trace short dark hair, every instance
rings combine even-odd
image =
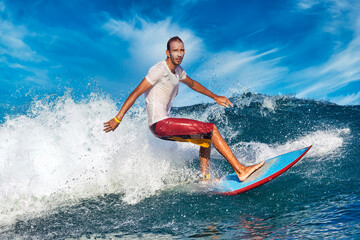
[[[170,46],[171,42],[178,41],[182,42],[183,44],[183,41],[177,36],[173,36],[175,37],[170,38],[167,43],[167,50],[171,51],[170,50]]]

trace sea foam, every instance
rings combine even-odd
[[[177,143],[173,144],[156,139],[149,131],[147,125],[146,115],[143,107],[136,106],[130,111],[116,130],[106,134],[103,130],[103,123],[111,119],[118,111],[115,102],[106,97],[91,95],[87,100],[75,102],[71,96],[67,95],[53,99],[35,100],[26,115],[7,116],[4,123],[0,126],[0,226],[11,223],[20,216],[33,215],[50,208],[109,193],[120,193],[121,200],[129,204],[134,204],[164,188],[166,182],[176,181],[184,175],[191,175],[196,173],[183,164],[188,160],[192,160],[197,154],[193,147],[188,151]]]

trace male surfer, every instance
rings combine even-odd
[[[199,83],[189,77],[180,65],[183,59],[185,53],[184,42],[178,37],[173,37],[167,42],[166,60],[160,62],[151,67],[146,76],[142,81],[128,97],[122,106],[118,114],[112,119],[104,124],[104,132],[114,131],[118,126],[126,113],[132,106],[138,97],[145,93],[145,99],[149,126],[152,133],[157,137],[165,140],[185,142],[191,142],[200,146],[199,156],[200,160],[201,172],[206,180],[209,178],[208,170],[211,147],[212,143],[217,150],[231,165],[239,178],[240,181],[244,181],[252,173],[262,166],[264,162],[251,166],[244,166],[238,161],[214,124],[201,122],[195,120],[180,118],[171,118],[169,115],[173,100],[178,92],[179,82],[183,83],[192,89],[213,99],[219,104],[225,107],[233,106],[228,98],[214,94]]]

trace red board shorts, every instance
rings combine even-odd
[[[164,140],[184,142],[190,142],[201,146],[206,148],[210,147],[211,139],[214,127],[214,123],[206,123],[194,120],[182,118],[168,118],[157,122],[150,126],[151,132],[157,137]]]

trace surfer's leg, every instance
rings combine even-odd
[[[205,176],[205,178],[208,178],[209,170],[209,164],[211,149],[211,147],[206,148],[204,147],[200,147],[199,155],[201,171],[202,176]]]
[[[209,163],[211,148],[211,138],[214,125],[210,123],[201,122],[196,120],[181,118],[167,118],[153,124],[150,128],[151,132],[157,137],[164,140],[184,142],[190,142],[196,144],[200,146],[200,150],[199,154],[201,170],[202,179],[209,179]]]
[[[243,181],[250,176],[250,175],[264,164],[264,162],[262,162],[258,164],[250,166],[247,167],[241,164],[236,158],[228,145],[221,135],[216,126],[214,125],[213,133],[211,139],[212,143],[217,150],[230,164],[233,168],[239,178],[240,181]]]

